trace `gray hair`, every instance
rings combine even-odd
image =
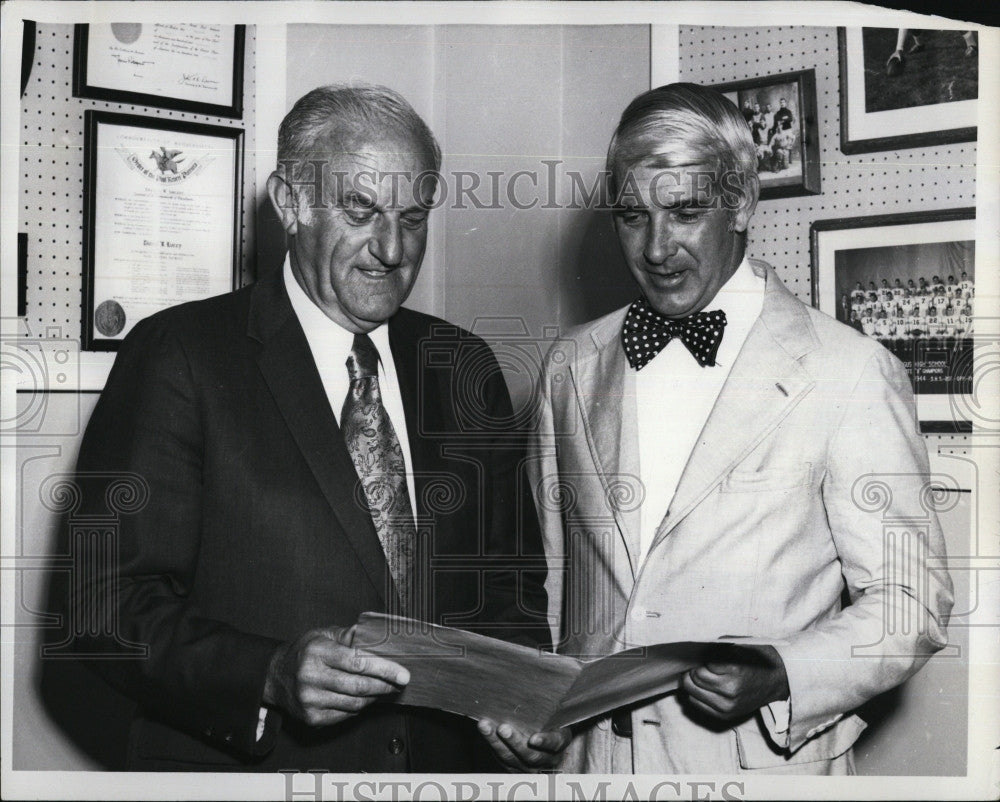
[[[432,132],[424,121],[400,94],[384,86],[361,84],[336,84],[316,88],[299,98],[280,124],[278,139],[278,160],[308,159],[314,155],[318,141],[329,132],[342,131],[348,136],[393,133],[410,135],[420,145],[434,172],[439,171],[441,163],[441,150]]]
[[[757,174],[756,151],[747,122],[736,105],[717,91],[692,83],[674,83],[650,90],[634,98],[623,113],[609,146],[606,166],[615,192],[617,171],[660,156],[663,168],[671,168],[683,165],[706,165],[715,172],[718,180],[727,174],[726,188],[738,191],[741,201],[747,201],[754,185],[748,178]]]

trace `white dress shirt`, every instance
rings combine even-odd
[[[664,519],[692,450],[735,360],[763,306],[765,281],[753,272],[745,258],[735,272],[706,307],[706,311],[722,310],[726,313],[727,322],[714,367],[701,366],[679,338],[673,338],[663,350],[636,374],[636,391],[640,476],[646,496],[640,510],[640,553],[639,565],[643,562],[660,524]]]
[[[286,290],[297,318],[304,331],[331,408],[339,426],[343,405],[350,387],[350,382],[346,361],[353,345],[354,335],[333,321],[308,297],[295,278],[290,265],[290,258],[286,255],[283,273]],[[406,468],[406,478],[412,513],[416,518],[414,477],[403,403],[389,342],[388,326],[384,322],[368,334],[379,353],[380,367],[378,381],[383,403],[401,446]]]
[[[765,295],[765,279],[755,274],[745,257],[736,271],[706,307],[706,311],[723,310],[728,320],[714,366],[701,366],[679,338],[673,338],[663,350],[636,374],[636,390],[640,477],[646,492],[640,511],[640,566],[644,561],[658,529],[668,510],[687,462],[735,361],[762,309]],[[786,745],[790,716],[789,699],[766,704],[761,710],[764,725],[779,746]]]

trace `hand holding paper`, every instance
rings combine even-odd
[[[508,723],[497,724],[489,719],[481,719],[478,725],[479,732],[483,735],[494,750],[498,758],[508,769],[521,773],[528,773],[552,767],[557,763],[562,753],[572,740],[572,731],[566,727],[556,730],[543,732],[527,733]]]
[[[733,721],[744,718],[765,705],[788,697],[789,689],[785,669],[778,652],[771,646],[759,646],[754,648],[756,655],[750,653],[747,647],[733,647],[739,650],[729,661],[724,653],[686,674],[681,685],[686,697],[686,702],[695,709],[713,718],[725,721]]]
[[[489,725],[511,725],[510,739],[498,736],[510,754],[506,757],[524,756],[541,760],[529,741],[532,734],[558,732],[563,728],[619,707],[677,689],[685,673],[724,655],[746,654],[750,661],[756,658],[742,644],[681,642],[638,647],[592,661],[582,661],[569,656],[548,653],[469,632],[396,617],[365,612],[357,623],[354,646],[396,662],[410,671],[411,681],[393,701],[402,704],[432,707],[487,721]],[[545,737],[539,747],[558,746],[556,737]],[[489,737],[498,735],[493,728]]]
[[[403,667],[383,658],[352,647],[353,629],[335,628],[308,631],[298,639],[279,648],[272,657],[264,692],[264,701],[281,709],[312,726],[322,726],[336,723],[356,714],[377,698],[396,693],[409,681],[409,673]]]

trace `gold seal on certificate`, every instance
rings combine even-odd
[[[138,321],[166,307],[227,292],[233,288],[238,263],[237,254],[242,131],[238,129],[99,112],[87,112],[87,147],[86,196],[88,225],[85,239],[84,346],[93,350],[113,350]]]
[[[115,300],[105,300],[99,304],[95,310],[94,321],[95,328],[105,337],[113,337],[121,333],[125,326],[126,316],[122,306]]]

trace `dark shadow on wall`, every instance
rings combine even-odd
[[[627,305],[638,296],[638,289],[627,269],[612,224],[609,212],[586,210],[573,216],[568,223],[565,241],[576,245],[568,248],[563,260],[563,273],[560,283],[563,289],[561,321],[564,328],[589,321]]]
[[[273,271],[281,269],[286,252],[284,231],[266,192],[258,197],[256,203],[256,232],[255,279],[260,279],[270,275]]]

